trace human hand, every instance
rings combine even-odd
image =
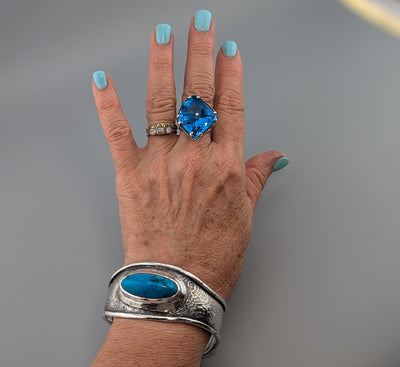
[[[93,93],[101,124],[110,147],[116,170],[116,186],[126,264],[137,262],[159,262],[179,266],[195,275],[226,299],[229,295],[241,272],[245,250],[251,234],[253,212],[265,183],[273,171],[282,168],[289,162],[283,153],[275,151],[260,154],[245,162],[244,143],[244,104],[242,88],[242,62],[235,42],[228,41],[219,49],[214,73],[214,24],[209,11],[198,11],[190,23],[187,60],[182,101],[192,95],[198,95],[218,112],[219,119],[209,133],[196,140],[184,133],[177,135],[150,136],[145,147],[139,148],[133,138],[129,123],[123,113],[115,87],[110,77],[103,72],[94,72]],[[116,318],[104,344],[93,363],[92,367],[138,365],[145,366],[199,366],[209,335],[202,329],[189,324],[156,322],[144,320]],[[161,122],[174,122],[176,115],[176,99],[173,69],[173,35],[169,26],[161,23],[151,35],[146,109],[148,126]]]
[[[196,140],[184,133],[178,135],[149,136],[147,145],[142,148],[138,147],[132,135],[129,123],[123,113],[115,87],[110,77],[102,72],[95,73],[94,78],[100,88],[93,81],[93,93],[101,124],[110,147],[116,170],[116,185],[125,257],[125,263],[152,261],[167,263],[184,268],[197,276],[226,299],[237,281],[241,272],[245,250],[251,234],[253,212],[265,183],[275,168],[289,162],[283,153],[275,151],[260,154],[245,162],[244,143],[244,102],[242,88],[242,65],[239,51],[233,41],[227,42],[219,49],[214,73],[214,23],[209,12],[199,12],[192,20],[189,31],[188,50],[182,101],[192,95],[198,95],[217,111],[219,118],[211,132]],[[176,99],[173,69],[173,52],[174,38],[169,26],[160,24],[151,36],[146,109],[148,125],[165,121],[174,122],[176,115]]]

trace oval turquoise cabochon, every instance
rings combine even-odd
[[[172,296],[177,293],[178,289],[177,284],[171,280],[167,278],[160,275],[151,274],[147,273],[136,273],[128,276],[123,279],[121,283],[122,288],[127,292],[133,295],[146,298],[156,299],[163,298],[167,298]]]

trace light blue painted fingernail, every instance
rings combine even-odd
[[[233,57],[236,55],[237,51],[237,46],[236,42],[232,41],[225,41],[222,45],[222,51],[224,56],[229,57]]]
[[[171,26],[167,24],[161,23],[156,26],[156,40],[158,44],[163,45],[167,45],[170,41],[171,30]]]
[[[97,71],[93,73],[93,79],[95,83],[97,88],[101,90],[107,87],[107,79],[105,74],[104,71]]]
[[[199,31],[205,31],[203,32],[209,31],[211,23],[212,16],[210,11],[206,10],[199,10],[195,13],[194,24],[195,28]]]
[[[273,172],[280,170],[285,167],[289,164],[289,159],[286,157],[281,157],[283,158],[279,158],[275,163],[273,167]]]

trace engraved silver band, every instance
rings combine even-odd
[[[202,328],[212,334],[203,354],[204,356],[219,345],[223,316],[226,306],[225,300],[198,278],[189,272],[176,266],[153,262],[143,262],[126,265],[113,274],[110,281],[108,295],[105,306],[104,319],[111,324],[114,317],[129,318],[135,318],[164,321],[188,323]],[[155,299],[136,296],[125,291],[121,285],[122,280],[128,276],[138,273],[146,273],[158,275],[170,279],[177,285],[178,291],[172,297]]]

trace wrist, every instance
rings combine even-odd
[[[113,366],[113,367],[144,366],[156,366],[161,365],[165,367],[174,366],[190,367],[200,366],[202,355],[209,338],[209,333],[198,327],[188,324],[148,320],[115,318],[105,341],[98,355],[92,365],[92,367]],[[105,361],[110,364],[102,364]]]

